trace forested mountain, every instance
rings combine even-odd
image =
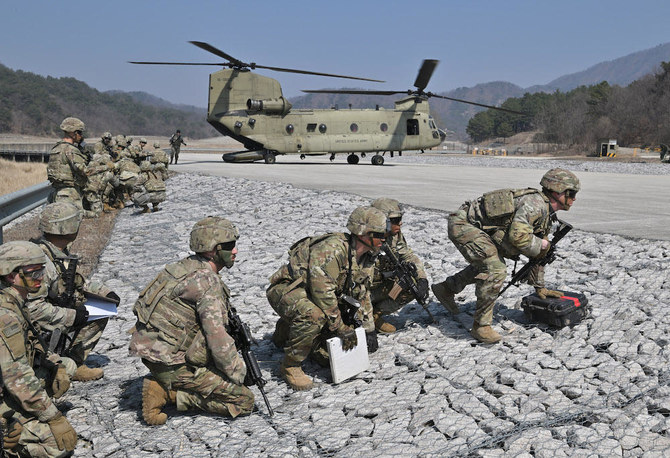
[[[136,93],[101,92],[74,78],[67,77],[61,78],[46,77],[19,70],[15,71],[0,64],[0,132],[7,133],[42,135],[60,135],[59,125],[66,116],[80,117],[86,124],[89,137],[96,136],[107,130],[115,133],[138,133],[153,135],[169,136],[176,128],[180,128],[185,135],[194,138],[210,137],[218,134],[205,120],[206,116],[205,110],[194,107],[183,109],[167,102],[162,107],[157,101],[162,100],[148,94]]]
[[[624,87],[603,82],[589,86],[582,86],[567,92],[525,94],[520,98],[511,98],[504,102],[503,107],[528,113],[528,116],[518,116],[490,109],[477,114],[469,122],[467,132],[473,140],[478,141],[500,137],[507,137],[520,132],[535,130],[542,132],[540,140],[576,146],[584,146],[588,152],[599,138],[616,138],[620,146],[644,146],[670,142],[670,118],[667,113],[670,102],[670,62],[662,62],[658,71],[641,78]]]

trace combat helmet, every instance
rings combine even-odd
[[[0,245],[0,275],[8,275],[20,267],[38,264],[45,264],[47,260],[46,256],[39,246],[31,242],[25,241],[12,241]]]
[[[386,214],[388,218],[399,218],[403,216],[403,212],[400,205],[399,201],[395,199],[387,198],[378,198],[372,202],[372,206],[382,211]]]
[[[147,144],[147,139],[143,137],[141,137],[139,141],[140,144]]]
[[[225,218],[213,216],[208,216],[195,224],[191,230],[189,243],[190,249],[196,253],[200,253],[213,250],[218,244],[237,241],[239,237],[239,232],[235,225]]]
[[[81,211],[72,203],[65,201],[58,201],[45,206],[41,214],[39,224],[39,230],[46,234],[65,235],[74,234],[78,232],[83,216]]]
[[[355,209],[349,217],[346,227],[352,234],[360,236],[365,235],[371,232],[382,233],[388,232],[389,227],[387,217],[385,213],[379,209],[371,206],[363,206]]]
[[[576,175],[566,169],[558,168],[553,168],[546,172],[543,176],[540,182],[541,186],[545,189],[559,193],[561,193],[567,190],[572,190],[576,192],[580,191],[580,182]]]
[[[102,136],[100,137],[104,140],[111,140],[112,138],[112,134],[109,132],[104,132]]]
[[[160,142],[157,141],[153,143],[153,147],[156,148],[160,148]]]
[[[80,119],[72,117],[67,117],[61,122],[60,129],[65,132],[85,131],[85,125]]]
[[[115,137],[115,141],[118,147],[119,146],[125,148],[126,146],[126,139],[124,135],[123,135],[120,134]]]

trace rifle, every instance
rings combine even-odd
[[[75,287],[76,271],[78,260],[78,256],[69,256],[63,259],[69,261],[68,265],[62,274],[65,285],[65,292],[56,299],[56,306],[74,309],[76,300],[75,293]],[[61,355],[64,353],[68,338],[72,344],[79,331],[78,329],[75,333],[71,338],[67,333],[62,333],[60,329],[56,329],[50,334],[48,347],[50,351]]]
[[[270,404],[263,387],[267,383],[263,378],[256,356],[250,348],[251,344],[254,340],[247,324],[242,322],[234,307],[230,306],[228,313],[230,334],[235,341],[236,346],[241,353],[245,364],[247,368],[247,373],[244,383],[247,387],[255,383],[262,395],[271,417],[275,414]]]
[[[556,259],[556,246],[560,240],[566,236],[573,228],[572,224],[559,220],[557,217],[556,220],[559,224],[550,243],[551,245],[546,255],[539,259],[530,259],[518,272],[514,273],[508,284],[498,293],[501,294],[512,285],[515,285],[527,278],[533,268],[538,265],[543,266],[550,264]]]
[[[416,280],[417,273],[415,264],[405,263],[399,260],[399,259],[387,243],[382,243],[382,249],[386,255],[395,267],[394,271],[388,276],[395,277],[398,285],[404,290],[410,291],[416,300],[425,310],[435,323],[436,320],[426,306],[427,298],[421,295]]]
[[[361,320],[357,317],[357,313],[361,307],[360,302],[350,295],[346,294],[342,294],[339,298],[338,303],[342,318],[343,323],[355,329],[362,326]]]

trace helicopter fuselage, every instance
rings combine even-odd
[[[430,113],[427,99],[419,96],[410,96],[396,102],[394,109],[292,109],[291,104],[283,96],[280,85],[276,80],[244,70],[225,69],[210,75],[208,122],[220,132],[241,142],[248,151],[257,151],[276,155],[289,154],[312,155],[316,154],[357,153],[414,150],[423,150],[439,145],[444,139],[443,134],[437,127]],[[260,155],[251,155],[241,152],[229,157],[232,161],[237,158],[242,161],[263,159]]]

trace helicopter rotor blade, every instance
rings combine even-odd
[[[418,90],[420,92],[422,92],[428,84],[436,67],[440,60],[431,59],[427,59],[423,61],[423,62],[416,79],[414,85]]]
[[[134,64],[157,65],[177,65],[206,66],[226,66],[231,65],[228,63],[200,63],[190,62],[192,63],[186,62],[165,62],[133,61],[128,61],[128,63]]]
[[[235,67],[249,67],[252,69],[258,68],[281,72],[295,73],[302,74],[340,78],[377,82],[385,82],[380,80],[358,77],[334,74],[286,68],[259,65],[255,63],[245,63],[235,58],[215,47],[207,43],[198,41],[191,41],[189,42],[202,49],[227,60]]]
[[[449,100],[468,104],[482,107],[510,113],[520,115],[528,115],[528,113],[521,112],[499,107],[483,104],[455,98],[445,96],[441,96],[436,94],[428,93],[427,95],[430,97],[434,97]]]
[[[350,94],[373,95],[386,95],[407,94],[407,91],[388,91],[366,90],[331,90],[326,89],[322,90],[302,90],[302,92],[309,93],[321,93],[344,94]]]
[[[198,41],[190,41],[190,43],[202,49],[227,60],[236,66],[249,66],[249,65],[235,58],[213,46],[207,43]]]

